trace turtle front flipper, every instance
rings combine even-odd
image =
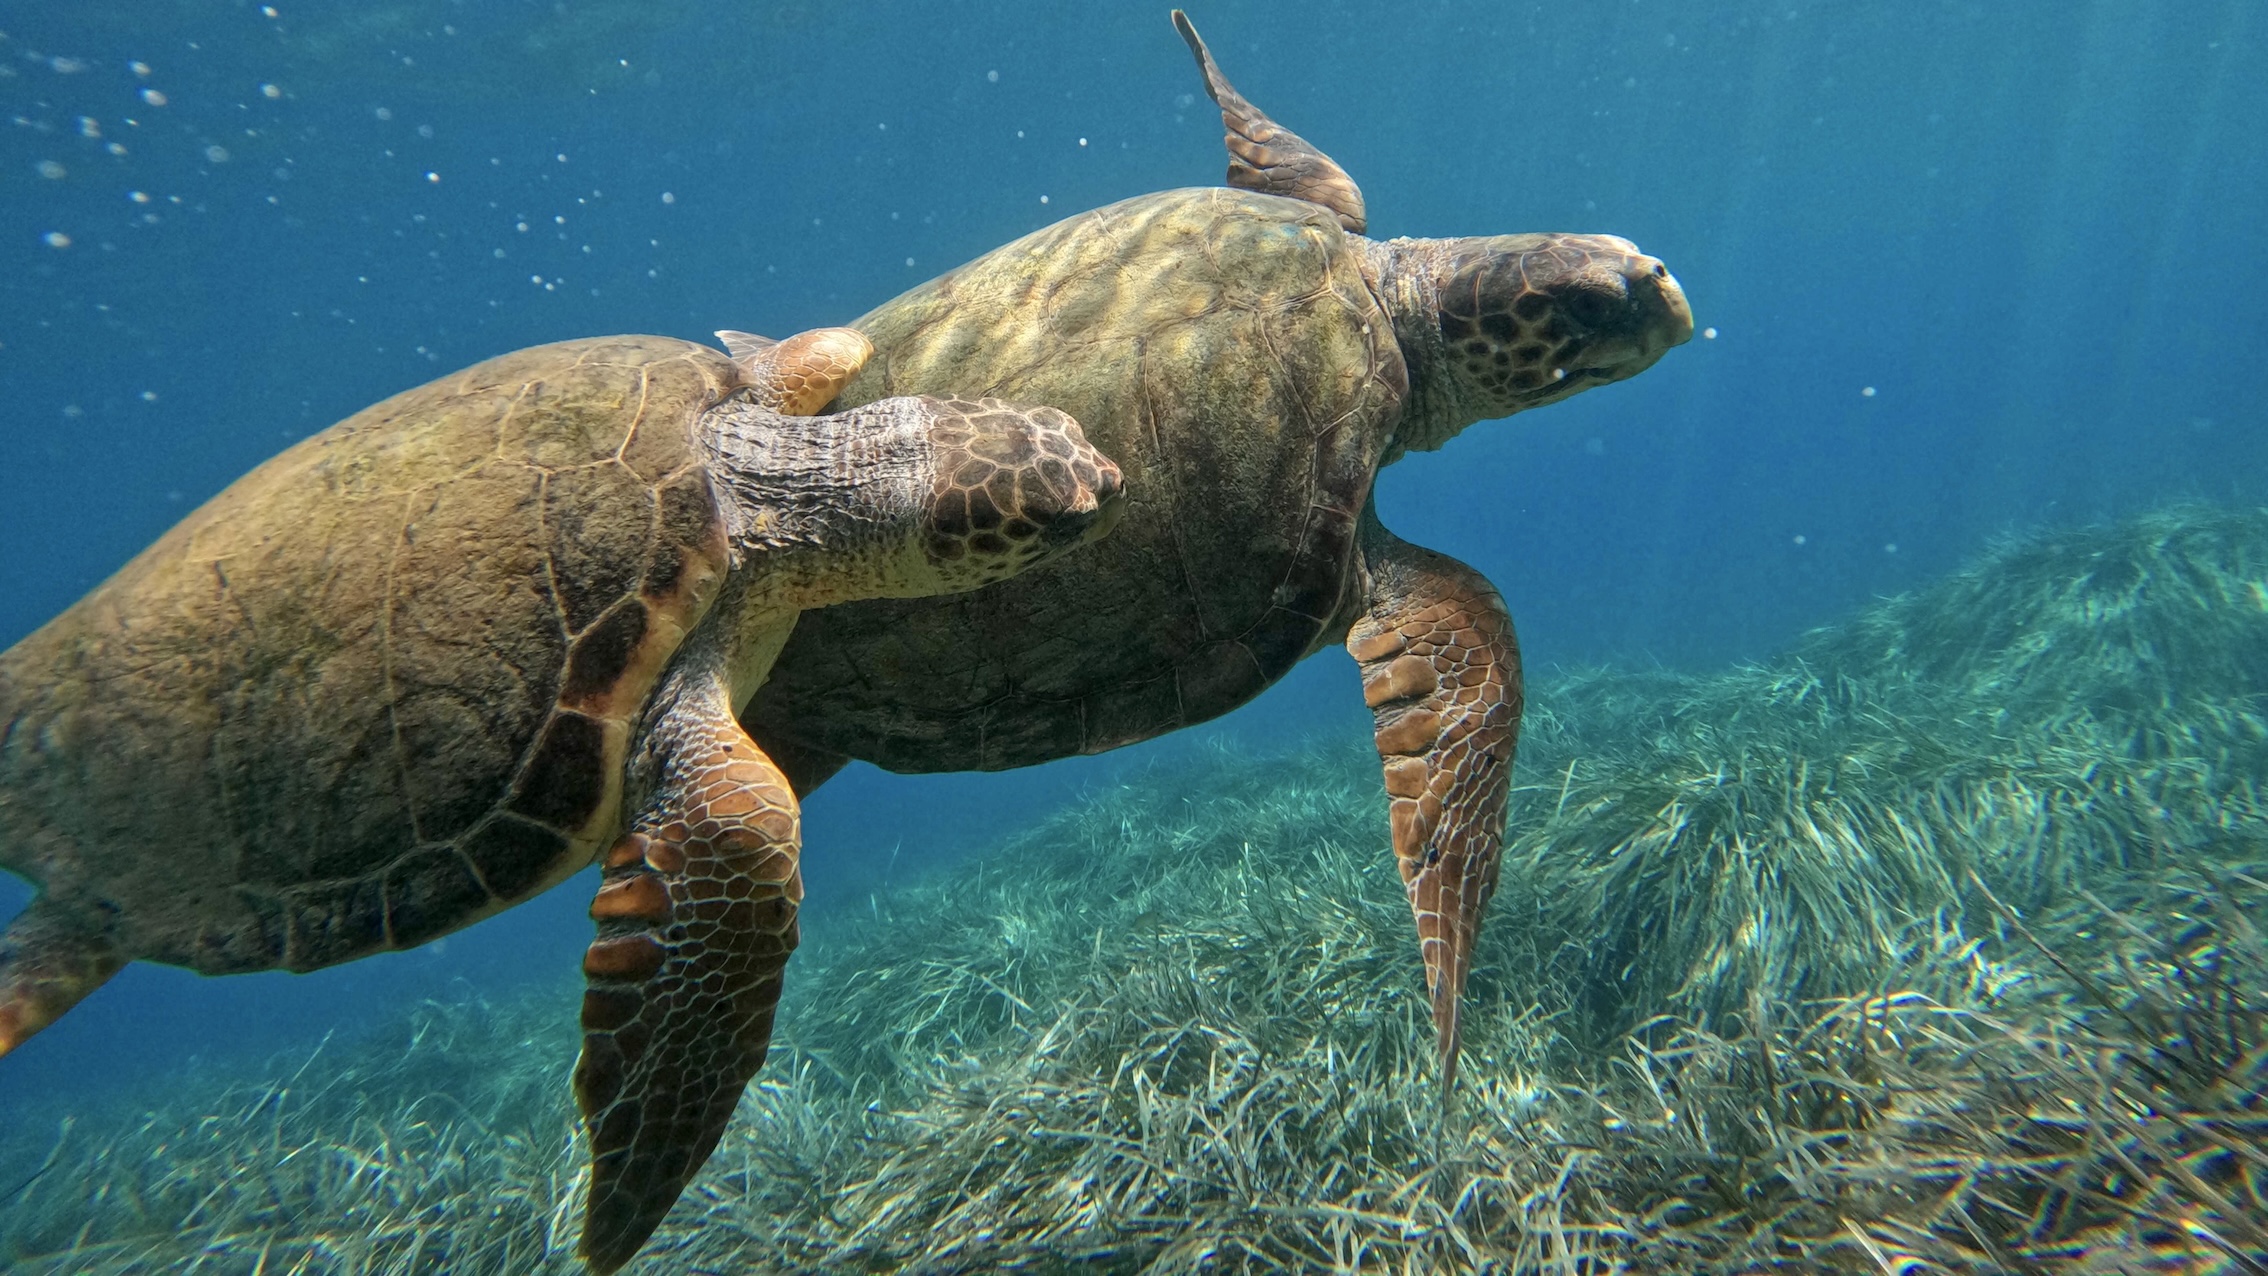
[[[1346,647],[1361,666],[1365,701],[1374,712],[1375,738],[1391,803],[1391,842],[1415,915],[1441,1057],[1444,1094],[1453,1087],[1460,1041],[1460,1002],[1475,938],[1496,881],[1522,703],[1521,666],[1512,624],[1499,594],[1481,574],[1449,557],[1402,542],[1366,512],[1359,542],[1368,588],[1365,611],[1348,632]]]
[[[651,787],[641,813],[605,856],[603,883],[590,909],[599,933],[585,955],[584,1044],[573,1082],[591,1141],[593,1167],[580,1252],[597,1272],[612,1272],[636,1253],[710,1154],[767,1051],[784,970],[798,939],[800,810],[788,782],[735,722],[718,663],[700,661],[671,675],[652,718],[641,766]]]
[[[118,972],[124,966],[124,958],[98,925],[42,894],[0,933],[0,1056],[4,1056],[34,1034],[51,1023]]]
[[[1360,235],[1366,228],[1365,201],[1350,175],[1311,143],[1277,124],[1238,93],[1221,72],[1185,12],[1172,10],[1173,23],[1197,60],[1210,97],[1220,109],[1226,131],[1225,143],[1230,155],[1229,186],[1303,200],[1333,211],[1346,231]]]

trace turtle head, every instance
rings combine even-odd
[[[1474,421],[1502,417],[1569,397],[1583,389],[1631,377],[1692,336],[1693,322],[1684,293],[1663,264],[1624,239],[1605,235],[1529,234],[1448,240],[1396,240],[1376,246],[1387,257],[1380,272],[1405,352],[1412,357],[1412,404],[1398,437],[1405,448],[1432,449]]]

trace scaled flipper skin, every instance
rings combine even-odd
[[[787,960],[797,944],[799,811],[788,782],[736,724],[720,670],[685,668],[664,690],[648,740],[652,793],[642,812],[606,856],[603,883],[590,910],[600,932],[585,957],[584,1042],[574,1087],[591,1139],[592,1171],[582,1252],[598,1272],[614,1271],[635,1254],[712,1152],[747,1083],[764,1063]]]
[[[1461,997],[1482,917],[1496,883],[1522,705],[1521,665],[1511,619],[1497,591],[1480,573],[1444,555],[1400,541],[1368,514],[1359,541],[1367,592],[1364,612],[1348,632],[1346,647],[1360,665],[1365,700],[1374,713],[1375,738],[1390,802],[1393,849],[1418,927],[1446,1093],[1453,1088],[1461,1037]]]

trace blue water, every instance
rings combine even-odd
[[[1621,233],[1670,263],[1710,332],[1638,378],[1468,435],[1386,473],[1377,498],[1390,527],[1485,570],[1514,606],[1532,668],[1606,661],[1700,667],[1768,655],[1801,631],[1946,571],[2006,530],[2094,520],[2183,498],[2254,504],[2268,497],[2268,434],[2256,405],[2268,375],[2268,7],[2254,0],[2153,3],[1433,3],[1347,7],[1242,2],[1200,6],[1193,15],[1246,95],[1330,152],[1363,183],[1376,235],[1571,230]],[[1219,126],[1160,4],[521,3],[0,2],[0,646],[38,627],[203,499],[276,450],[387,394],[516,346],[607,332],[787,331],[847,319],[917,281],[1063,215],[1152,189],[1220,180]],[[0,1065],[0,1113],[30,1097],[155,1075],[186,1056],[300,1047],[410,996],[570,976],[588,933],[581,882],[435,947],[314,975],[211,979],[137,966]],[[1182,739],[1009,776],[898,778],[854,767],[808,805],[806,870],[817,898],[844,900],[969,848]],[[1258,742],[1364,728],[1349,663],[1328,652],[1215,730]],[[0,875],[0,916],[27,895]]]

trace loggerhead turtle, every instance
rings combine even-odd
[[[60,1015],[131,959],[160,961],[214,974],[281,968],[303,971],[425,942],[538,893],[604,856],[575,1084],[594,1155],[582,1250],[597,1271],[613,1271],[635,1253],[708,1155],[765,1053],[784,966],[797,938],[799,815],[790,787],[734,720],[802,610],[844,599],[940,592],[992,582],[1104,533],[1121,507],[1119,474],[1063,412],[986,400],[897,397],[814,418],[869,351],[857,332],[830,328],[773,343],[728,333],[741,358],[665,337],[573,341],[506,355],[385,401],[287,450],[215,497],[66,612],[0,656],[0,863],[41,888],[0,937],[0,1055]]]
[[[1253,107],[1226,81],[1184,13],[1175,21],[1226,124],[1229,188],[1179,189],[1131,199],[1046,227],[905,294],[854,322],[878,349],[843,401],[957,386],[1064,406],[1124,469],[1132,496],[1122,526],[1093,552],[969,595],[854,604],[805,617],[742,720],[805,794],[852,757],[904,772],[1010,768],[1117,747],[1212,718],[1244,703],[1324,645],[1341,640],[1359,663],[1390,803],[1392,846],[1416,917],[1446,1088],[1454,1083],[1461,994],[1474,935],[1494,883],[1522,699],[1513,625],[1494,586],[1468,566],[1395,538],[1369,503],[1375,471],[1409,451],[1436,449],[1473,422],[1528,410],[1642,371],[1693,331],[1686,299],[1662,263],[1612,235],[1526,234],[1460,239],[1364,239],[1364,202],[1353,180],[1324,154]]]

